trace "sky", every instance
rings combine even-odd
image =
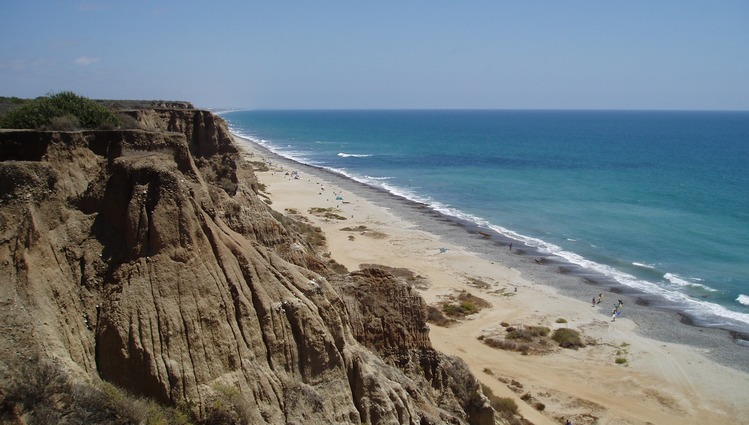
[[[749,110],[749,0],[612,0],[378,1],[254,1],[140,1],[5,0],[0,19],[0,96],[34,97],[67,90],[92,98],[186,100],[201,108],[310,109],[608,109]]]

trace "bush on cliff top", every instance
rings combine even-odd
[[[112,111],[94,101],[69,91],[64,91],[51,95],[37,98],[24,104],[19,107],[8,112],[1,123],[3,128],[54,130],[113,128],[118,126],[120,121],[117,115]]]

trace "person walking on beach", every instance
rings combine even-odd
[[[565,425],[572,425],[572,424],[571,420],[567,419]]]
[[[615,321],[618,314],[618,308],[615,304],[612,313],[612,322],[614,322]]]
[[[510,242],[509,245],[509,250],[512,250],[512,242]]]
[[[596,300],[595,296],[593,297],[592,298],[592,306],[594,307],[596,304]]]
[[[601,303],[603,300],[603,293],[599,293],[598,302],[599,303]]]

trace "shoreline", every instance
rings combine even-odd
[[[242,151],[249,155],[257,155],[274,163],[274,167],[298,171],[305,176],[298,183],[282,177],[282,173],[256,172],[260,181],[267,186],[274,210],[284,213],[278,206],[302,204],[292,186],[307,184],[306,192],[313,191],[323,181],[327,192],[346,193],[344,199],[355,198],[346,208],[358,222],[358,215],[369,208],[378,208],[395,220],[409,232],[417,234],[419,247],[428,247],[419,254],[417,247],[387,261],[368,261],[396,267],[422,261],[439,263],[433,273],[462,276],[468,273],[485,276],[509,288],[520,288],[519,294],[511,302],[533,309],[513,313],[527,321],[529,317],[569,317],[587,333],[601,340],[624,331],[626,337],[639,340],[653,352],[687,351],[692,354],[679,354],[688,365],[700,363],[714,375],[714,369],[725,367],[729,368],[718,373],[730,381],[731,370],[740,372],[731,383],[724,383],[727,388],[737,387],[730,405],[738,408],[736,403],[749,401],[738,389],[749,383],[749,349],[736,344],[727,330],[686,325],[679,313],[651,304],[643,294],[625,290],[581,269],[574,270],[566,264],[532,251],[520,243],[494,233],[487,237],[486,230],[444,215],[428,207],[320,168],[302,164],[280,156],[250,140],[234,135]],[[497,324],[491,316],[501,317],[505,312],[493,309],[450,329],[430,325],[433,344],[441,351],[463,357],[479,379],[493,381],[484,371],[496,367],[476,369],[482,362],[460,353],[469,345],[480,351],[515,362],[512,354],[489,348],[476,341],[475,334],[484,331],[487,323]],[[382,249],[384,241],[363,241],[357,233],[354,244],[362,250],[349,249],[352,240],[336,234],[330,224],[322,226],[333,258],[352,270],[358,268],[360,258],[376,260],[387,255],[371,251]],[[429,305],[450,291],[462,286],[449,283],[443,285],[432,283],[428,289],[419,291]],[[609,325],[608,306],[619,299],[625,302],[624,316],[616,322],[616,327]],[[450,258],[450,264],[442,264],[444,258],[466,256],[478,263],[472,268],[460,269],[463,259]],[[498,381],[489,386],[500,396],[515,395]],[[543,423],[545,416],[539,417],[533,409],[520,409],[534,423]],[[457,333],[468,331],[468,339],[460,346],[451,345]],[[363,221],[374,228],[387,222],[381,218],[365,217]],[[591,298],[602,292],[606,295],[604,303],[591,307]],[[322,202],[321,191],[313,194],[312,201],[328,207],[331,199]],[[583,359],[579,369],[600,366]],[[384,234],[396,240],[392,227],[385,226]],[[662,417],[652,417],[655,423],[670,423]],[[408,253],[425,258],[407,259]],[[513,251],[506,248],[509,242],[515,243]],[[531,356],[525,356],[519,363],[529,362]],[[568,349],[552,356],[566,356]],[[418,264],[429,271],[434,266]],[[647,357],[654,354],[642,352],[638,356]],[[730,398],[730,392],[720,391],[723,396]],[[728,415],[734,420],[740,416]]]
[[[387,199],[388,204],[394,202],[399,204],[406,213],[422,208],[429,217],[464,227],[469,234],[491,236],[489,242],[499,240],[507,243],[512,241],[516,247],[524,246],[523,251],[532,260],[536,258],[557,266],[561,273],[568,273],[596,283],[613,292],[627,294],[642,306],[648,305],[663,311],[676,314],[681,322],[707,329],[718,329],[727,331],[737,345],[749,348],[749,315],[733,309],[733,301],[726,301],[723,292],[701,284],[694,284],[716,293],[717,297],[704,293],[693,293],[670,288],[668,282],[678,281],[679,286],[689,286],[689,282],[671,277],[679,275],[637,262],[632,262],[637,271],[628,270],[629,264],[612,257],[601,262],[580,256],[572,249],[565,248],[538,236],[529,236],[461,210],[400,187],[381,185],[368,176],[355,172],[318,165],[308,164],[308,159],[295,153],[287,157],[283,150],[266,144],[264,140],[257,141],[252,137],[237,132],[236,136],[292,163],[307,167],[315,173],[351,186],[352,190],[366,191],[372,201]],[[473,245],[476,251],[490,258],[502,245],[488,243]],[[463,233],[454,238],[462,244],[471,244]],[[411,218],[418,222],[424,221],[424,215],[410,214]],[[642,269],[650,269],[651,275],[641,275]],[[530,263],[530,267],[536,267],[539,263]],[[435,231],[440,234],[444,233],[441,228]],[[338,156],[349,156],[340,152]],[[528,268],[528,264],[518,265]]]
[[[519,270],[521,274],[539,282],[554,282],[551,286],[571,298],[586,300],[601,292],[610,293],[609,300],[621,298],[627,306],[627,316],[636,322],[644,335],[666,342],[683,343],[710,350],[712,359],[726,366],[749,373],[749,345],[742,345],[738,342],[742,340],[749,344],[749,335],[730,329],[697,325],[688,314],[659,302],[656,296],[628,287],[596,272],[540,252],[535,248],[486,228],[436,211],[428,205],[414,201],[352,179],[323,168],[301,163],[277,154],[247,138],[233,134],[236,139],[250,145],[265,156],[292,168],[297,168],[344,189],[354,192],[377,205],[393,210],[398,215],[425,231],[439,235],[453,243],[464,247],[493,262],[492,253],[504,254],[510,241],[514,244],[513,256],[502,255],[495,260],[509,267]],[[609,317],[609,313],[602,304],[601,316]],[[491,237],[485,237],[480,232],[490,232]],[[536,257],[543,260],[541,264],[535,262]],[[675,331],[672,326],[680,328]]]

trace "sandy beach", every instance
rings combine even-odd
[[[423,208],[327,172],[288,161],[244,139],[236,138],[246,161],[269,163],[269,171],[255,171],[274,211],[301,216],[322,229],[330,257],[351,271],[367,263],[407,269],[417,275],[414,285],[431,307],[466,292],[491,304],[447,327],[432,324],[430,334],[435,349],[464,359],[476,376],[498,396],[514,398],[523,416],[535,424],[559,424],[570,418],[573,424],[749,424],[749,350],[735,345],[724,331],[682,325],[675,313],[656,309],[626,293],[560,272],[552,259],[534,257],[517,244],[510,249],[506,241],[472,231]],[[588,344],[576,350],[550,346],[541,353],[496,349],[481,340],[504,334],[508,327],[543,326],[552,329],[567,328],[579,331]],[[624,302],[621,316],[611,321],[611,306],[620,299]],[[334,213],[337,217],[314,213],[315,208]],[[593,304],[601,292],[604,302]]]

